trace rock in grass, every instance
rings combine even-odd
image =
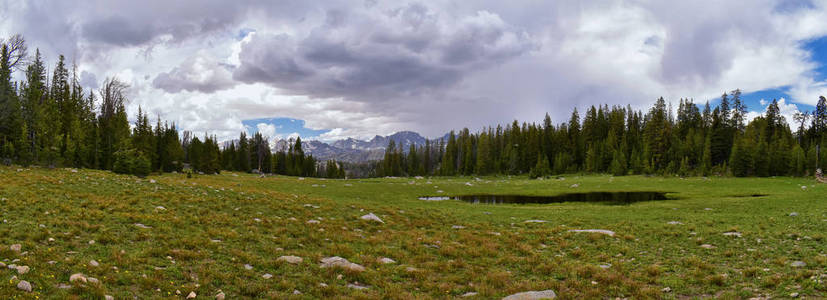
[[[477,295],[479,293],[475,292],[467,292],[460,296],[463,297],[472,297]]]
[[[313,219],[309,220],[305,223],[310,224],[317,224],[321,223],[317,220]]]
[[[28,281],[22,280],[17,284],[17,288],[24,291],[28,292],[32,292],[32,286]]]
[[[218,300],[224,300],[225,298],[225,294],[222,292],[218,292],[220,293],[216,294],[215,299]]]
[[[672,225],[683,225],[683,223],[678,221],[669,221],[671,222],[667,222],[667,224]]]
[[[396,263],[396,261],[392,259],[385,257],[381,257],[383,258],[378,259],[378,262],[384,264],[391,264]]]
[[[99,262],[98,262],[95,260],[91,260],[89,263],[90,266],[94,267],[98,267],[100,265]]]
[[[358,272],[366,271],[363,266],[350,262],[346,259],[336,256],[332,257],[328,257],[321,260],[321,268],[327,268],[336,267],[351,271]]]
[[[187,299],[195,299],[197,296],[197,294],[193,291],[191,291],[186,298]]]
[[[87,283],[87,278],[81,273],[76,273],[71,275],[70,276],[69,281],[72,282]]]
[[[114,297],[110,295],[106,295],[104,296],[105,300],[114,300]]]
[[[792,212],[788,215],[791,217],[795,217],[799,215],[797,212]]]
[[[17,273],[21,275],[28,273],[30,270],[31,269],[27,266],[17,266],[16,269]]]
[[[14,244],[9,247],[9,249],[12,251],[20,253],[22,249],[22,245],[20,244]]]
[[[88,277],[87,279],[90,284],[98,284],[99,282],[100,281],[96,278],[92,277]]]
[[[527,300],[552,299],[556,298],[556,293],[552,290],[546,290],[542,291],[531,291],[518,293],[510,295],[506,297],[502,298],[502,300]]]
[[[268,273],[267,273],[263,275],[262,274],[262,278],[267,279],[269,279],[273,277],[273,275]]]
[[[792,267],[805,267],[806,265],[806,263],[802,261],[794,261],[789,265]]]
[[[368,287],[363,285],[361,285],[357,283],[352,283],[347,285],[348,288],[359,290],[363,290],[368,289]]]
[[[361,216],[360,218],[363,220],[373,221],[381,223],[385,223],[379,217],[372,213],[369,213],[369,214]]]
[[[295,295],[301,295],[302,293],[298,290],[294,290],[293,293]]]
[[[246,270],[252,270],[253,268],[253,266],[248,264],[245,264],[244,267]]]
[[[597,229],[584,229],[580,230],[572,229],[573,230],[569,230],[569,232],[582,233],[580,232],[591,233],[598,233],[608,235],[613,237],[615,234],[615,232],[609,230]]]
[[[712,245],[708,244],[704,244],[700,245],[701,248],[708,249],[715,249],[716,247]]]
[[[141,223],[135,223],[134,226],[144,229],[150,229],[153,227],[145,225]]]
[[[540,220],[528,220],[524,221],[524,223],[545,223],[548,221]]]
[[[303,258],[296,256],[281,256],[276,260],[279,261],[283,261],[292,264],[299,264],[303,262]]]

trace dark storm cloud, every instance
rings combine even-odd
[[[329,10],[323,23],[302,36],[257,34],[243,46],[239,56],[241,64],[234,74],[235,79],[248,83],[262,82],[298,94],[326,97],[353,97],[365,102],[396,96],[419,94],[455,84],[468,72],[478,71],[504,62],[532,50],[535,46],[525,32],[507,24],[497,15],[483,11],[455,20],[420,4],[412,4],[394,9],[357,11]]]

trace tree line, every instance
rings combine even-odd
[[[706,102],[702,109],[690,99],[680,99],[676,112],[660,97],[647,112],[635,111],[629,106],[589,106],[582,120],[576,107],[567,121],[555,126],[547,113],[542,124],[517,122],[485,128],[474,134],[466,128],[457,132],[451,131],[446,138],[430,140],[424,145],[401,149],[391,140],[383,159],[375,164],[377,176],[393,176],[527,174],[534,178],[566,173],[608,173],[616,175],[651,174],[690,176],[727,175],[740,176],[804,176],[813,174],[816,169],[827,167],[827,151],[819,151],[827,142],[827,99],[821,96],[813,112],[798,112],[794,117],[795,130],[791,129],[781,112],[776,99],[770,103],[765,114],[746,123],[747,108],[741,99],[740,89],[721,95],[720,103],[713,108]]]
[[[311,155],[303,153],[300,139],[286,151],[271,153],[267,140],[259,134],[249,140],[243,132],[238,142],[229,142],[221,149],[215,136],[205,135],[200,139],[188,131],[183,131],[181,138],[175,123],[162,122],[159,116],[154,127],[150,122],[148,115],[139,108],[134,126],[130,126],[126,110],[128,85],[115,78],[107,78],[98,91],[85,91],[79,82],[76,65],[69,67],[63,55],[59,56],[50,77],[39,49],[30,57],[25,40],[19,34],[6,39],[0,39],[0,158],[4,164],[59,166],[100,169],[143,176],[153,172],[179,172],[187,170],[209,174],[218,173],[222,170],[271,173],[302,176],[344,177],[344,171],[333,160],[319,165]],[[23,72],[24,80],[14,81],[14,72]]]

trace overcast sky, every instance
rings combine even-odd
[[[246,127],[284,138],[297,132],[326,140],[348,137],[367,138],[410,129],[434,138],[451,129],[466,127],[474,129],[514,120],[539,121],[547,111],[556,123],[565,121],[573,107],[607,103],[646,109],[659,95],[676,104],[683,96],[701,103],[737,88],[743,89],[753,116],[763,112],[766,101],[783,97],[782,109],[788,116],[797,109],[808,110],[827,89],[823,68],[827,60],[827,1],[742,1],[500,1],[335,1],[236,1],[214,0],[72,1],[0,0],[0,36],[22,33],[32,49],[39,47],[52,66],[59,53],[78,63],[84,86],[95,89],[104,78],[115,76],[129,84],[130,116],[140,107],[197,133],[209,132],[225,139],[234,137]],[[248,120],[271,120],[255,126]]]

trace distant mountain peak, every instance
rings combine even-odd
[[[416,132],[410,131],[400,131],[387,136],[376,135],[370,141],[365,141],[353,138],[347,138],[334,141],[330,143],[326,143],[319,141],[302,141],[303,147],[306,153],[312,154],[317,159],[323,161],[333,159],[338,161],[357,162],[362,162],[382,159],[389,141],[393,140],[397,146],[397,148],[407,152],[411,145],[420,146],[424,146],[427,139]],[[273,151],[277,151],[281,149],[286,149],[287,141],[281,140],[274,143]]]

